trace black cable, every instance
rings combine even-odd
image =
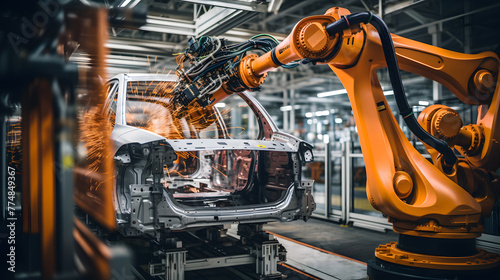
[[[238,61],[241,60],[242,54],[245,54],[242,51],[251,49],[260,50],[265,53],[270,51],[277,46],[276,42],[268,38],[262,38],[260,39],[256,39],[250,40],[246,42],[233,45],[226,46],[222,49],[212,54],[213,59],[196,65],[192,67],[186,71],[186,75],[195,80],[200,78],[205,75],[207,71],[206,69],[209,69],[215,65],[223,65],[227,62],[232,60],[236,57],[239,57]],[[299,65],[291,63],[290,65],[282,65],[286,68],[290,68]],[[201,50],[200,53],[204,53]],[[185,50],[188,51],[189,49]]]
[[[451,147],[444,141],[437,139],[422,128],[414,115],[412,109],[408,104],[402,81],[391,35],[387,26],[383,20],[369,12],[361,12],[345,16],[326,27],[326,30],[331,37],[352,25],[362,23],[366,24],[371,23],[377,30],[381,41],[387,66],[389,73],[390,79],[398,109],[410,130],[422,141],[435,149],[443,155],[445,164],[451,166],[457,162],[457,158]]]

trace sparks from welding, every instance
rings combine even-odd
[[[90,179],[90,190],[96,190],[106,182],[102,180],[94,180],[92,174],[101,172],[101,174],[106,175],[110,173],[102,172],[102,166],[104,166],[109,157],[108,152],[105,152],[106,147],[108,147],[112,128],[112,124],[115,116],[111,114],[109,119],[104,117],[102,113],[102,103],[101,105],[95,106],[86,111],[81,113],[81,117],[79,118],[80,142],[84,143],[87,153],[87,158],[88,164],[86,168],[87,172],[84,175]],[[113,176],[104,176],[104,178],[113,178]]]
[[[216,131],[221,130],[214,125],[218,118],[214,108],[202,108],[195,103],[192,107],[188,108],[184,118],[180,119],[172,115],[174,106],[170,101],[172,97],[172,91],[175,85],[174,82],[163,81],[159,82],[151,89],[154,81],[144,81],[144,87],[140,81],[136,81],[135,88],[130,81],[129,86],[130,90],[127,99],[131,101],[141,101],[148,104],[135,108],[134,110],[134,106],[127,107],[126,116],[130,123],[136,123],[135,125],[141,128],[163,136],[169,139],[186,139],[189,137],[197,137],[196,131]],[[89,149],[89,158],[98,158],[93,163],[89,173],[97,171],[100,164],[104,161],[99,158],[101,151],[97,149]],[[177,153],[180,158],[187,159],[191,157],[200,160],[194,153]],[[138,110],[144,115],[148,116],[146,121],[141,122],[133,112]],[[227,178],[228,176],[217,167],[225,168],[217,162],[212,168]],[[189,178],[176,170],[167,170],[168,176],[171,174],[178,174],[179,176]],[[95,143],[91,146],[100,146],[98,143],[103,140],[95,137],[89,143]],[[227,115],[231,111],[228,109],[221,111],[221,115]],[[242,130],[239,134],[243,133],[244,127],[229,127],[231,129],[237,128]],[[179,163],[187,170],[186,162]],[[88,122],[88,124],[95,124],[96,121]],[[156,125],[153,120],[157,121]],[[193,132],[192,128],[196,129]],[[228,117],[225,119],[232,119]],[[164,120],[159,122],[157,120]],[[215,136],[210,137],[215,138]]]
[[[212,169],[213,168],[221,174],[226,178],[229,176],[226,175],[215,167],[215,166],[212,165]]]
[[[210,166],[213,168],[225,177],[227,178],[228,176],[218,169],[213,165]],[[201,161],[201,159],[195,155],[192,155],[192,156],[200,161]],[[221,166],[223,167],[222,164]],[[218,165],[220,165],[219,163]]]
[[[168,170],[168,166],[164,167],[166,168],[166,172],[168,176],[169,180],[171,178],[169,168]]]
[[[21,152],[22,152],[21,145],[22,136],[21,135],[21,120],[20,118],[16,120],[12,118],[7,120],[7,125],[8,129],[6,139],[6,148],[7,156],[11,155],[9,159],[9,164],[17,170],[20,170],[22,161]]]
[[[148,85],[146,81],[145,80],[145,85],[147,85],[145,89],[143,89],[145,90],[141,92],[143,96],[145,93],[146,95],[146,93],[148,89],[150,85],[151,87],[151,83],[152,85],[154,81],[151,81]]]

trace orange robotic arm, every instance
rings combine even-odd
[[[462,127],[461,120],[456,112],[448,108],[426,110],[421,117],[421,123],[428,133],[418,135],[427,145],[435,164],[428,162],[409,142],[399,127],[382,91],[375,70],[388,66],[387,46],[383,45],[380,34],[374,26],[368,23],[371,19],[371,14],[365,13],[369,17],[357,22],[355,17],[347,17],[350,13],[346,9],[332,8],[323,16],[308,17],[299,22],[288,37],[272,51],[258,57],[254,55],[243,59],[239,69],[241,80],[250,88],[263,82],[265,73],[284,64],[300,59],[307,62],[328,64],[340,79],[346,89],[351,102],[367,170],[367,190],[369,200],[374,207],[389,217],[396,231],[409,235],[442,238],[471,238],[479,236],[482,231],[480,219],[490,214],[498,185],[498,177],[493,173],[499,166],[498,158],[500,151],[498,124],[499,89],[496,85],[499,73],[499,59],[493,52],[486,52],[476,55],[460,54],[392,35],[395,53],[400,68],[440,82],[466,103],[480,105],[478,124]],[[466,157],[457,161],[452,151],[453,145]],[[406,103],[407,108],[402,113],[405,118],[413,117],[411,109]],[[333,22],[339,22],[335,28],[336,33],[331,32]],[[398,71],[391,79],[400,79]],[[454,122],[451,129],[449,122]]]
[[[344,8],[331,8],[325,15],[308,17],[300,21],[285,40],[261,56],[252,54],[226,62],[215,60],[209,66],[195,60],[194,68],[178,74],[183,80],[176,96],[182,105],[195,104],[194,99],[201,107],[212,106],[236,91],[256,88],[264,82],[267,72],[280,66],[289,67],[292,62],[319,64],[328,64],[346,88],[356,122],[367,173],[367,193],[370,203],[388,217],[399,237],[399,242],[382,245],[377,249],[375,262],[368,265],[368,274],[371,279],[420,279],[425,274],[433,277],[424,279],[462,279],[464,270],[471,270],[475,273],[464,279],[486,279],[492,275],[495,280],[500,272],[500,256],[476,249],[475,240],[483,231],[482,218],[489,216],[500,186],[500,178],[495,172],[500,166],[500,130],[497,123],[500,104],[500,87],[496,85],[500,74],[500,62],[497,54],[486,52],[474,55],[457,53],[392,35],[383,21],[368,12],[352,14]],[[407,101],[399,72],[399,68],[436,81],[447,87],[463,102],[480,106],[477,123],[464,126],[457,112],[443,105],[432,105],[425,109],[417,119]],[[399,111],[411,131],[424,143],[432,158],[433,164],[424,158],[410,143],[400,128],[384,95],[376,73],[379,68],[387,68]],[[208,73],[210,68],[210,76],[219,76],[218,80],[197,78],[198,73]],[[203,88],[219,81],[217,90],[208,91]],[[459,159],[452,149],[457,149],[462,155]],[[250,39],[250,45],[258,44]],[[222,65],[225,70],[215,68]]]

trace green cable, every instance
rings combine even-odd
[[[414,112],[409,113],[408,115],[404,116],[403,115],[403,119],[405,119],[410,116],[414,114]]]
[[[201,40],[206,37],[208,36],[201,36],[198,41],[199,44],[201,44]]]
[[[369,12],[370,14],[370,16],[367,22],[365,23],[368,24],[369,24],[373,16],[373,13]]]
[[[260,37],[265,36],[269,37],[273,39],[275,43],[279,44],[279,42],[276,38],[269,34],[259,34],[254,36],[249,40],[253,40],[252,39]]]

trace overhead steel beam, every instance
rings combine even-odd
[[[242,10],[214,7],[199,17],[194,21],[182,20],[152,16],[148,16],[146,25],[139,28],[139,30],[162,33],[183,35],[190,36],[197,36],[206,35],[217,36],[249,20],[258,15],[259,13]]]
[[[170,15],[171,16],[175,16],[176,18],[181,17],[191,20],[194,13],[188,10],[173,9],[169,9],[169,5],[164,3],[152,2],[148,4],[149,6],[149,13],[166,14]]]
[[[383,5],[384,1],[383,0],[379,0],[378,11],[378,13],[377,13],[380,18],[383,18],[384,14],[384,9]]]
[[[367,11],[371,10],[365,2],[364,0],[360,0],[362,4]]]
[[[226,8],[241,10],[245,11],[260,12],[267,12],[268,8],[268,4],[260,1],[244,0],[182,0],[185,2],[189,2],[195,4],[199,4],[208,6],[212,6]]]
[[[427,18],[421,15],[421,14],[414,10],[406,10],[408,11],[404,11],[404,13],[416,21],[420,24],[424,24],[429,22],[430,20]]]
[[[365,9],[369,10],[373,13],[380,15],[381,13],[385,16],[386,15],[397,13],[416,7],[418,5],[422,4],[427,1],[425,0],[414,0],[398,1],[385,5],[382,6],[383,2],[379,0],[379,2],[375,7],[370,9],[364,0],[360,0]]]
[[[214,6],[202,15],[192,20],[184,20],[148,15],[145,25],[141,26],[138,30],[153,32],[191,36],[209,35],[216,36],[221,34],[253,18],[259,14],[258,12],[266,12],[267,5],[260,1],[246,1],[242,0],[236,1],[223,0],[217,1],[186,0],[185,2],[196,3],[195,8],[199,4],[206,6]],[[275,0],[271,3],[276,10],[282,5],[280,0]]]
[[[255,30],[250,30],[238,28],[234,28],[232,29],[227,31],[223,34],[220,36],[232,41],[237,42],[241,42],[246,41],[252,37],[256,35],[263,33]],[[266,32],[266,34],[272,35],[274,37],[279,41],[283,41],[289,35],[281,33]]]
[[[178,43],[163,42],[159,41],[143,40],[127,38],[111,37],[104,45],[112,52],[120,52],[136,54],[138,53],[152,56],[153,55],[161,55],[165,56],[169,55],[173,52],[176,52],[184,49],[186,47]]]
[[[195,35],[195,31],[196,29],[195,25],[193,21],[180,20],[176,19],[159,17],[153,16],[148,16],[146,21],[147,23],[139,28],[139,30],[156,32],[174,34],[184,35],[191,36]]]
[[[303,1],[278,13],[274,15],[272,15],[263,20],[262,23],[266,23],[272,21],[276,19],[281,18],[285,15],[289,14],[294,11],[298,10],[304,7],[312,4],[312,3],[318,1],[316,0],[312,1]]]
[[[500,7],[500,3],[498,3],[485,7],[481,8],[465,13],[447,18],[419,25],[418,26],[399,31],[394,32],[395,34],[400,35],[406,34],[415,31],[432,26],[446,22],[464,17],[470,15],[485,11],[492,10],[492,9]]]
[[[396,1],[396,3],[386,5],[383,10],[383,14],[386,15],[399,12],[404,10],[408,8],[412,8],[416,6],[425,2],[424,0],[417,1],[413,0],[409,0],[405,1]]]
[[[298,8],[303,8],[301,7],[309,5],[314,1],[304,1],[282,12],[277,15],[275,15],[276,17],[272,16],[265,19],[264,22],[268,22],[268,18],[269,19],[279,18],[282,15],[287,15],[291,17],[298,17],[296,16],[298,15],[293,15],[289,14],[290,11],[293,7],[293,11],[298,5]],[[283,32],[293,28],[298,22],[298,19],[297,21],[293,21],[288,24],[287,25],[276,30],[275,31],[279,32]],[[330,7],[323,7],[312,12],[308,12],[309,15],[320,15],[325,13]],[[342,4],[348,6],[349,4],[354,1],[349,1]],[[303,17],[305,16],[298,16],[301,19],[305,18]]]
[[[130,67],[144,67],[146,70],[151,65],[151,61],[155,62],[153,57],[149,63],[147,57],[132,57],[128,56],[110,55],[105,56],[105,61],[108,66],[115,65],[119,65]],[[69,60],[77,63],[81,65],[87,65],[92,61],[89,57],[85,55],[72,55]]]
[[[214,7],[196,19],[195,24],[196,36],[205,35],[209,35],[216,36],[221,34],[245,22],[258,15],[258,13],[241,10],[231,9],[226,8]]]
[[[267,11],[271,13],[275,13],[276,14],[280,8],[284,1],[285,0],[271,0],[268,5],[268,9]]]
[[[412,18],[420,24],[425,24],[430,22],[431,20],[421,15],[421,14],[414,10],[407,10],[403,12],[405,13],[405,14]],[[445,46],[453,41],[455,41],[461,45],[462,46],[464,46],[464,42],[463,42],[453,34],[449,31],[445,30],[443,32],[448,35],[451,39],[445,42],[441,42],[441,46]]]

